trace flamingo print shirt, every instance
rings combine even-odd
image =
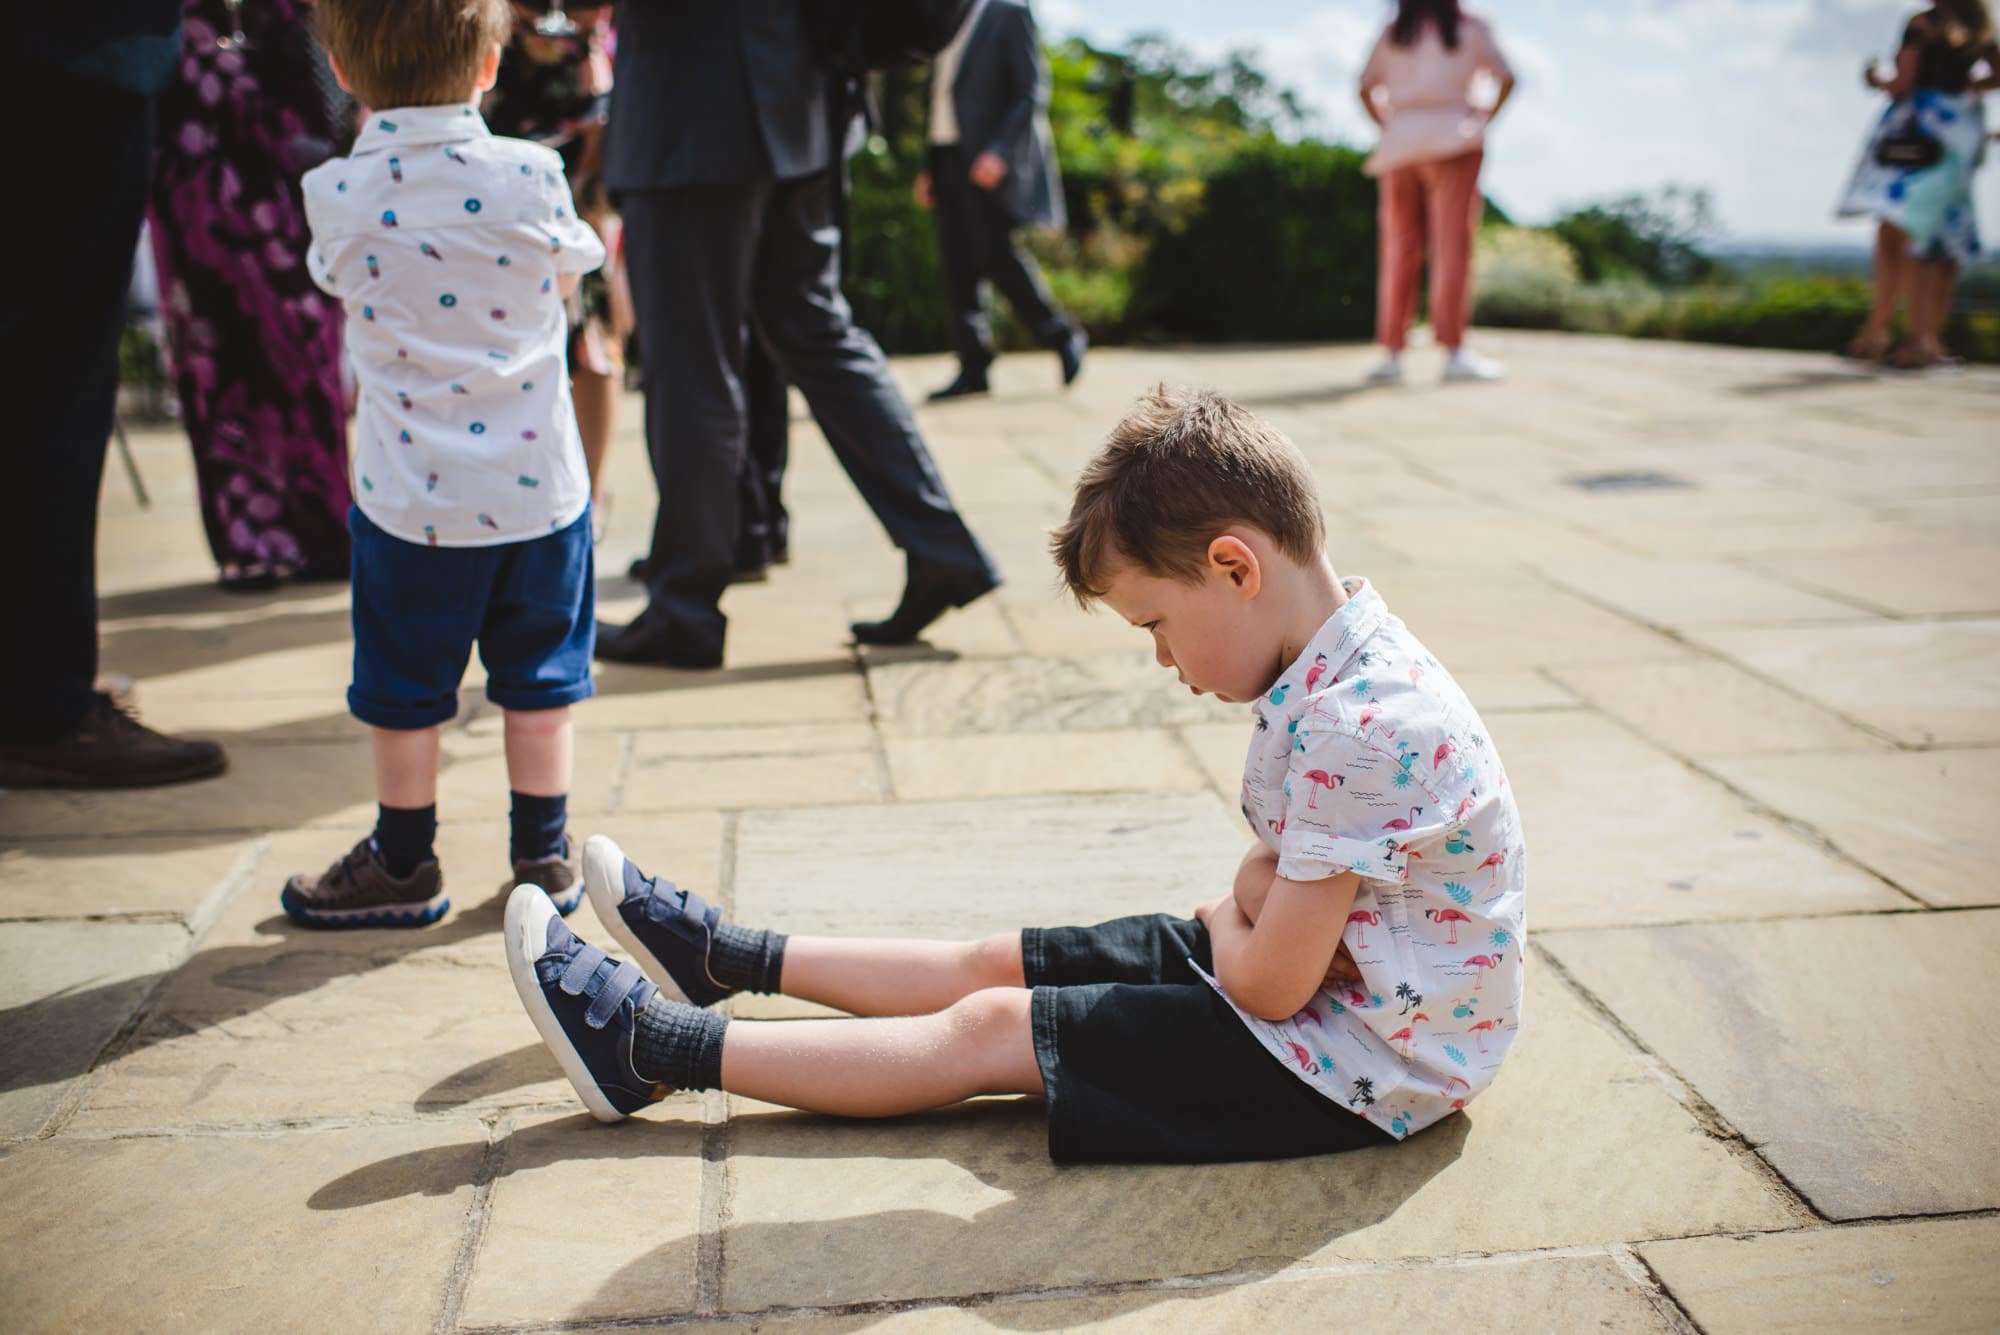
[[[1257,837],[1277,854],[1279,875],[1306,883],[1353,870],[1361,879],[1343,939],[1363,975],[1360,985],[1325,987],[1290,1020],[1270,1023],[1237,1008],[1245,1024],[1301,1080],[1400,1139],[1462,1107],[1491,1081],[1519,1028],[1524,981],[1525,851],[1516,805],[1493,743],[1463,691],[1365,580],[1348,579],[1349,597],[1254,708],[1255,725],[1245,767],[1241,806]]]
[[[598,268],[605,252],[595,233],[577,217],[558,154],[537,144],[493,136],[472,106],[401,107],[371,114],[350,154],[306,173],[302,188],[313,241],[307,262],[315,283],[346,306],[346,349],[361,389],[355,427],[354,492],[359,508],[383,530],[406,541],[439,546],[483,546],[538,538],[578,520],[588,503],[589,483],[571,399],[566,361],[567,324],[558,280]]]

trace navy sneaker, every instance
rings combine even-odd
[[[570,932],[547,895],[533,885],[516,886],[507,904],[504,935],[510,971],[520,998],[539,1034],[590,1111],[600,1122],[613,1123],[674,1092],[670,1086],[646,1079],[635,1070],[633,1052],[637,1016],[657,990],[634,964],[611,959],[602,949],[585,943]]]
[[[734,994],[734,990],[717,982],[708,972],[708,951],[722,912],[699,897],[662,879],[648,879],[609,837],[599,833],[587,840],[583,860],[585,889],[600,920],[615,939],[640,963],[648,977],[670,998],[705,1008]]]

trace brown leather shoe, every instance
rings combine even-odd
[[[154,786],[194,780],[219,774],[227,768],[227,756],[216,742],[168,736],[146,727],[104,693],[96,692],[73,733],[56,741],[37,745],[0,743],[0,788],[37,788],[56,787],[101,788]]]
[[[514,861],[513,866],[513,886],[528,884],[540,888],[555,905],[559,913],[565,917],[572,913],[582,901],[584,890],[580,859],[574,841],[565,832],[562,854],[545,858]]]
[[[288,916],[302,925],[319,928],[395,927],[422,926],[435,921],[450,908],[444,892],[440,865],[435,859],[420,864],[407,878],[394,878],[376,851],[372,835],[364,838],[316,879],[294,874],[281,893],[281,904]]]

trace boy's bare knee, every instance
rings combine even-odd
[[[977,1033],[987,1034],[1026,1026],[1030,1022],[1031,992],[1019,987],[992,987],[973,992],[952,1005],[946,1012],[954,1028],[968,1034]]]
[[[560,732],[570,724],[570,709],[566,707],[542,710],[509,710],[504,712],[504,726],[507,731],[516,735],[546,736]]]
[[[1020,932],[1014,931],[997,933],[972,943],[967,949],[967,960],[970,970],[981,986],[988,988],[1019,988],[1025,985]]]

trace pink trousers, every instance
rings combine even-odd
[[[1378,341],[1394,353],[1403,350],[1416,310],[1418,282],[1428,237],[1430,256],[1430,312],[1437,343],[1451,350],[1462,345],[1470,313],[1472,247],[1484,206],[1477,184],[1484,150],[1476,150],[1448,158],[1419,162],[1391,169],[1379,178]]]

